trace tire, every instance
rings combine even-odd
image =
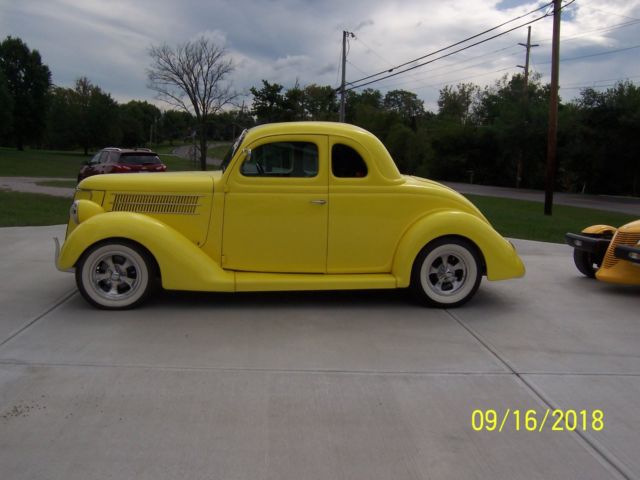
[[[599,263],[595,261],[592,254],[588,252],[582,250],[574,249],[573,258],[574,258],[574,262],[578,270],[584,275],[590,278],[595,278],[595,273],[599,267]]]
[[[148,253],[140,247],[132,243],[114,240],[100,243],[93,246],[82,255],[76,267],[75,276],[77,286],[82,295],[90,304],[101,309],[118,310],[134,308],[146,300],[156,285],[155,264]]]
[[[451,308],[459,306],[471,299],[479,287],[483,272],[481,256],[477,248],[472,242],[458,238],[445,237],[433,241],[423,248],[415,260],[412,271],[411,289],[416,297],[420,302],[429,306],[443,308]]]

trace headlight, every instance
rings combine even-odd
[[[79,208],[78,202],[77,200],[72,203],[72,204],[70,208],[69,215],[72,220],[75,224],[80,224],[78,212]]]
[[[83,222],[95,215],[99,214],[104,213],[104,209],[99,205],[89,200],[84,200],[75,200],[72,204],[70,208],[70,217],[77,226],[82,222]]]

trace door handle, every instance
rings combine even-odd
[[[317,199],[319,200],[311,200],[310,203],[316,205],[324,205],[328,202],[327,201],[322,199]]]

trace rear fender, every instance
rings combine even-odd
[[[235,276],[233,272],[225,271],[196,245],[176,230],[162,222],[146,215],[128,212],[110,212],[96,215],[81,223],[71,232],[62,247],[57,262],[57,267],[62,270],[72,269],[86,249],[99,242],[113,238],[125,239],[138,243],[148,250],[155,259],[159,267],[164,288],[178,290],[209,291],[235,291]]]
[[[524,276],[525,267],[512,245],[492,228],[490,224],[479,218],[466,212],[454,211],[441,211],[426,216],[414,223],[402,237],[395,255],[392,270],[393,275],[397,278],[398,287],[407,287],[410,283],[412,267],[415,259],[424,246],[433,240],[446,236],[458,236],[469,240],[477,246],[485,262],[487,278],[491,280],[500,280]]]

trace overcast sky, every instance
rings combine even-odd
[[[346,80],[354,80],[429,53],[528,12],[547,3],[517,0],[349,0],[181,0],[0,0],[0,37],[17,36],[39,52],[52,72],[53,82],[60,86],[72,86],[76,77],[85,76],[121,102],[136,99],[154,101],[154,93],[146,87],[146,69],[149,65],[148,47],[164,43],[174,45],[205,35],[224,45],[234,62],[235,70],[231,78],[236,90],[244,92],[264,79],[291,87],[298,81],[301,86],[313,83],[337,86],[340,78],[339,65],[343,30],[354,32],[356,37],[350,40]],[[563,11],[561,60],[561,98],[567,100],[579,94],[580,87],[610,85],[625,78],[640,84],[640,0],[577,0]],[[524,63],[525,49],[517,43],[526,41],[526,26],[511,33],[409,73],[370,86],[381,90],[404,89],[417,93],[429,109],[435,110],[439,91],[444,85],[471,82],[481,85],[492,84],[503,75],[523,71],[516,66]],[[532,25],[532,42],[541,45],[532,49],[531,70],[541,74],[544,83],[550,80],[552,20],[550,16]],[[522,20],[498,31],[520,24]]]

